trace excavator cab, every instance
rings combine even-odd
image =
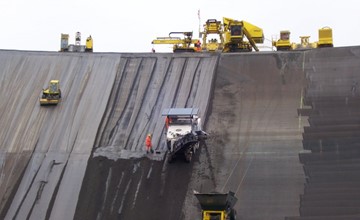
[[[289,41],[290,39],[290,31],[281,31],[280,34],[280,39],[284,41]]]
[[[242,36],[242,26],[240,25],[234,25],[230,27],[231,35],[232,36]]]
[[[59,85],[58,81],[54,81],[54,80],[50,82],[49,93],[52,94],[57,94],[59,91]]]
[[[229,18],[223,17],[224,33],[225,39],[224,48],[223,52],[250,52],[254,49],[255,51],[259,51],[259,50],[256,44],[263,43],[264,39],[263,30],[260,28],[248,22],[244,21],[240,21]]]
[[[61,92],[60,87],[59,80],[51,80],[47,89],[43,89],[42,95],[40,99],[40,105],[57,105],[59,102],[61,98]]]
[[[282,30],[284,31],[280,31],[280,39],[272,42],[272,45],[276,47],[277,51],[287,51],[291,49],[290,36],[290,31],[286,30]]]

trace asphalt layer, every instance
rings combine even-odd
[[[305,54],[301,52],[287,54],[259,54],[223,55],[220,59],[216,77],[213,99],[211,103],[211,111],[206,127],[211,137],[200,156],[200,161],[195,163],[190,188],[202,192],[224,192],[233,191],[238,198],[238,202],[235,207],[238,219],[282,219],[287,215],[296,215],[299,211],[299,195],[303,190],[304,177],[302,168],[298,162],[298,154],[301,149],[301,134],[303,124],[308,122],[300,120],[297,116],[297,109],[301,104],[302,86],[304,82],[303,63]],[[189,194],[183,211],[190,210],[185,219],[200,219],[197,201]]]
[[[221,56],[216,71],[216,76],[209,114],[205,129],[212,137],[202,145],[197,158],[189,165],[180,160],[171,164],[146,160],[119,160],[107,165],[108,160],[96,157],[90,160],[86,175],[91,181],[84,181],[75,219],[148,219],[150,215],[157,219],[201,219],[201,213],[198,203],[193,195],[193,190],[204,192],[218,191],[222,192],[235,191],[239,201],[236,207],[239,219],[276,219],[298,214],[299,196],[303,189],[304,177],[301,165],[298,162],[298,154],[301,149],[301,140],[302,124],[297,115],[297,110],[300,106],[304,77],[302,66],[304,54],[300,52],[291,55],[273,54],[235,55]],[[256,65],[257,61],[264,65]],[[104,174],[102,178],[97,177]]]
[[[360,164],[359,137],[359,108],[360,94],[358,88],[358,83],[360,79],[359,48],[343,48],[335,51],[331,49],[318,51],[311,54],[306,65],[306,74],[307,84],[305,90],[304,103],[308,109],[304,115],[309,122],[309,126],[304,127],[303,138],[303,148],[307,151],[300,154],[300,160],[303,165],[306,178],[304,192],[300,196],[300,216],[286,218],[289,220],[294,219],[312,219],[316,220],[335,219],[360,219],[359,205],[360,197],[359,193],[360,179],[359,168]]]
[[[360,67],[358,60],[360,53],[358,47],[343,48],[328,48],[308,51],[223,54],[162,54],[76,53],[0,51],[0,123],[2,127],[0,134],[0,198],[0,219],[201,219],[201,209],[192,192],[234,192],[239,200],[235,206],[239,219],[330,219],[334,216],[345,216],[349,219],[356,219],[358,203],[358,136],[359,132],[357,79]],[[211,135],[202,145],[190,164],[179,158],[170,164],[165,161],[166,149],[164,143],[164,119],[161,115],[162,109],[171,107],[199,107],[204,129]],[[50,79],[60,79],[64,96],[58,107],[39,107],[38,98]],[[145,136],[148,132],[153,134],[154,155],[146,155],[144,147]]]

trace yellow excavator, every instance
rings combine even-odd
[[[318,30],[318,36],[319,38],[318,42],[310,42],[310,36],[300,36],[300,43],[290,43],[290,31],[286,30],[282,31],[280,31],[280,37],[277,41],[273,41],[272,44],[275,48],[276,46],[277,51],[296,50],[305,50],[317,48],[328,47],[333,47],[332,29],[328,27],[325,27]]]
[[[224,33],[224,45],[223,52],[250,52],[254,49],[255,51],[259,51],[259,50],[256,44],[262,44],[264,41],[264,35],[262,29],[248,22],[244,21],[240,21],[229,18],[223,17]]]
[[[244,21],[240,21],[229,18],[223,17],[223,24],[215,19],[209,19],[204,25],[204,30],[200,33],[203,35],[203,39],[202,50],[212,52],[216,51],[227,52],[250,52],[254,49],[255,51],[259,51],[259,50],[256,44],[263,43],[264,39],[263,30],[260,28],[248,22]],[[208,40],[209,35],[214,34],[219,36],[219,40],[215,38]]]
[[[49,87],[45,89],[43,89],[41,98],[40,99],[40,104],[41,106],[48,105],[57,105],[59,102],[61,98],[61,92],[60,87],[59,80],[51,80],[49,84]]]
[[[203,32],[201,32],[203,44],[202,45],[202,51],[208,51],[212,52],[221,51],[223,50],[224,41],[223,34],[223,26],[220,21],[215,20],[217,19],[208,19],[204,25],[204,28]],[[219,41],[217,38],[213,38],[208,40],[209,35],[218,35],[219,39]]]
[[[169,44],[173,45],[173,52],[196,52],[201,51],[201,44],[199,40],[198,39],[194,39],[192,38],[193,34],[193,32],[170,32],[168,37],[156,37],[158,38],[154,40],[153,39],[152,44]],[[184,37],[178,37],[178,35],[182,35]]]

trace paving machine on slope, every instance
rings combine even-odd
[[[173,52],[196,52],[201,50],[201,45],[199,40],[198,39],[194,39],[192,38],[193,34],[193,32],[170,32],[168,37],[156,37],[158,38],[154,40],[153,39],[152,44],[168,44],[173,45]],[[178,37],[178,35],[182,35],[184,37]]]
[[[223,17],[224,33],[224,47],[223,52],[250,52],[254,49],[255,51],[259,51],[257,44],[263,44],[264,40],[263,30],[260,28],[248,22],[244,21],[240,21],[229,18]]]
[[[202,211],[202,220],[235,220],[236,218],[236,211],[234,208],[235,203],[236,205],[237,199],[234,193],[230,191],[227,193],[202,193],[194,192],[194,194],[198,200],[200,204]]]
[[[59,102],[61,98],[61,92],[60,87],[59,80],[51,80],[49,84],[49,87],[45,89],[43,89],[41,98],[40,99],[40,104],[41,106],[48,105],[57,105]]]
[[[86,39],[86,43],[85,45],[81,45],[81,33],[79,32],[77,32],[75,36],[75,44],[69,44],[69,34],[61,34],[61,45],[60,52],[93,52],[93,40],[91,36],[91,35]]]
[[[187,162],[191,161],[193,155],[199,147],[199,143],[207,138],[207,133],[201,130],[201,120],[199,117],[199,108],[172,108],[168,109],[164,109],[162,115],[166,117],[166,143],[168,151],[168,163],[178,156],[183,156]]]

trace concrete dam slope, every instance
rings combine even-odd
[[[278,53],[226,54],[222,55],[218,66],[214,90],[214,96],[210,106],[211,112],[207,121],[206,129],[211,135],[210,139],[202,150],[199,161],[194,166],[193,175],[189,187],[201,192],[217,191],[222,192],[233,191],[238,199],[235,207],[238,219],[254,220],[273,219],[283,219],[288,215],[296,215],[299,211],[299,194],[303,192],[304,176],[302,168],[298,161],[298,154],[302,147],[302,127],[308,123],[297,116],[297,110],[301,105],[304,82],[304,66],[306,58],[306,52],[298,52],[286,53],[276,52]],[[197,202],[190,193],[183,211],[191,214],[185,219],[201,219],[200,212]]]
[[[144,154],[143,143],[146,133],[151,131],[154,135],[153,144],[161,151],[164,146],[159,144],[164,122],[160,115],[163,107],[189,107],[196,106],[202,109],[205,116],[218,55],[207,54],[201,56],[162,54],[151,55],[145,54],[90,54],[10,51],[0,51],[1,77],[1,139],[1,174],[0,185],[1,207],[1,218],[10,219],[73,219],[88,161],[93,149],[100,147],[106,149],[105,153],[121,157],[131,156],[140,157]],[[60,79],[63,97],[58,106],[40,107],[38,100],[42,90],[51,79]],[[122,150],[129,152],[124,156]]]
[[[274,219],[338,219],[339,215],[356,217],[359,200],[357,196],[358,136],[359,123],[357,113],[360,47],[328,48],[306,51],[221,54],[201,53],[197,54],[151,54],[26,52],[22,51],[0,51],[0,106],[1,110],[0,151],[0,182],[1,210],[0,219],[181,219],[186,220],[201,219],[201,209],[192,192],[234,191],[238,199],[235,207],[238,219],[255,220]],[[165,119],[161,115],[162,109],[170,107],[196,107],[200,109],[204,130],[210,134],[209,140],[203,143],[190,164],[179,159],[170,164],[165,161],[164,128]],[[57,107],[40,107],[38,98],[50,79],[59,79],[64,96]],[[157,154],[146,155],[144,143],[147,132],[153,134],[153,144]]]

